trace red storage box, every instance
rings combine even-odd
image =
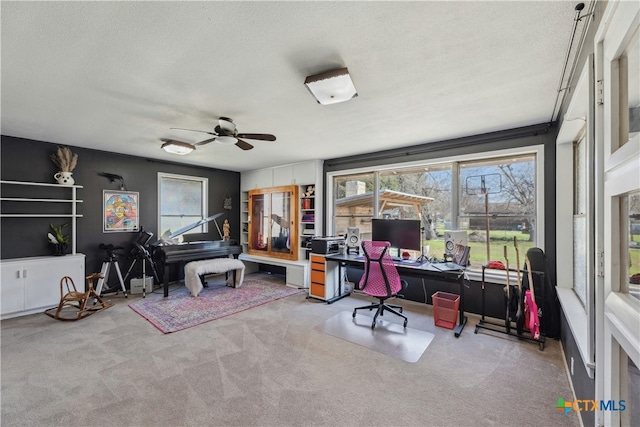
[[[438,291],[432,295],[435,325],[441,327],[450,329],[454,329],[457,323],[460,300],[460,295]]]

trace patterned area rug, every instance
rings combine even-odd
[[[165,334],[182,330],[286,297],[291,295],[305,292],[305,290],[292,288],[285,285],[280,277],[258,273],[245,276],[243,285],[239,288],[233,288],[222,285],[205,288],[198,297],[193,297],[186,288],[181,288],[166,298],[154,295],[131,303],[129,307],[145,318]]]

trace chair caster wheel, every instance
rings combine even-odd
[[[406,327],[408,322],[409,321],[405,320],[403,326],[405,329]]]
[[[399,310],[400,313],[403,313],[403,309],[402,306]]]
[[[352,318],[355,318],[356,317],[356,313],[355,310],[352,314]]]
[[[375,327],[375,321],[374,321],[371,326],[372,331]]]

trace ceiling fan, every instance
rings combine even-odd
[[[254,133],[238,133],[236,126],[231,118],[224,117],[220,117],[218,121],[218,125],[216,125],[213,132],[200,130],[177,128],[172,128],[170,129],[205,133],[214,136],[213,138],[198,142],[192,145],[203,145],[215,141],[222,144],[231,143],[235,143],[235,145],[244,150],[250,150],[255,147],[242,139],[252,139],[272,142],[276,140],[275,136],[270,134]]]

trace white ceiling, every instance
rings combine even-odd
[[[1,2],[1,132],[5,135],[238,171],[316,159],[334,158],[548,122],[551,117],[573,23],[574,1],[376,2]],[[256,148],[246,152],[232,145],[206,144],[187,156],[171,155],[160,149],[162,137],[194,143],[209,138],[206,134],[169,130],[178,127],[212,131],[220,115],[233,118],[240,132],[275,134],[276,143],[248,140]],[[303,84],[307,75],[347,66],[360,96],[348,102],[326,106],[318,105]]]

